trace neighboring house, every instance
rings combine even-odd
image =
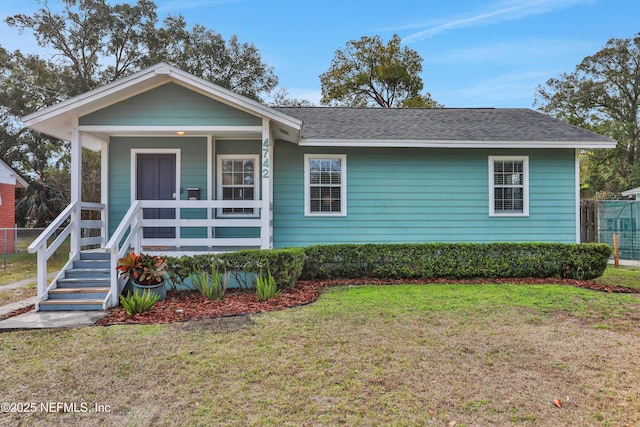
[[[16,195],[19,190],[27,187],[28,183],[24,178],[0,158],[0,253],[14,253],[16,250],[15,230],[16,224],[15,213]]]
[[[173,254],[245,248],[268,248],[344,242],[475,242],[520,241],[571,242],[579,241],[579,150],[585,148],[614,148],[616,141],[527,109],[410,109],[270,108],[163,63],[22,118],[28,127],[71,142],[71,205],[31,247],[44,258],[55,249],[46,246],[46,237],[66,219],[70,217],[71,259],[88,258],[81,250],[94,244],[108,254],[109,293],[102,306],[117,305],[118,286],[114,268],[117,258],[130,249]],[[85,204],[80,201],[81,146],[102,152],[102,204]],[[79,221],[81,209],[101,210],[102,221]],[[39,293],[44,300],[52,295],[45,288],[44,273],[40,273]],[[83,237],[82,229],[99,228],[101,237]],[[64,271],[51,287],[66,280]]]

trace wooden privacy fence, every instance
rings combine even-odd
[[[592,242],[598,242],[598,200],[581,200],[580,207],[580,230],[581,242],[585,243]]]

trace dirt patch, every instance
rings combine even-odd
[[[218,333],[223,333],[234,332],[248,328],[254,325],[255,321],[248,315],[243,315],[197,319],[184,322],[176,323],[175,329],[182,331],[197,332],[202,332],[204,331]]]

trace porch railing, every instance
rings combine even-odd
[[[80,250],[87,247],[104,246],[106,238],[105,204],[81,202],[78,234],[76,238],[78,245],[71,244],[68,263],[52,282],[51,285],[47,286],[47,270],[48,260],[73,232],[74,228],[74,215],[77,210],[77,201],[68,205],[31,244],[28,248],[29,253],[37,253],[37,282],[38,302],[45,298],[49,290],[54,287],[68,265],[78,258]],[[82,219],[82,211],[99,211],[101,220]],[[59,229],[64,226],[63,230],[58,233]],[[49,244],[51,237],[53,241]],[[72,249],[77,247],[77,250]]]
[[[124,257],[129,250],[139,253],[146,247],[182,247],[195,246],[200,248],[207,247],[228,247],[232,246],[255,247],[260,247],[262,242],[261,237],[215,237],[213,229],[220,227],[237,229],[246,228],[256,228],[261,230],[262,223],[259,214],[250,218],[226,217],[220,217],[214,212],[218,209],[253,209],[259,213],[262,207],[262,201],[182,200],[138,200],[133,202],[104,248],[110,254],[111,276],[110,302],[112,306],[118,305],[118,296],[122,285],[119,281],[115,268],[119,258]],[[144,238],[142,230],[146,227],[175,228],[175,238]],[[144,209],[174,209],[176,218],[166,219],[145,219],[143,215]],[[183,232],[194,228],[199,229],[201,236],[197,237],[182,237]],[[204,218],[184,218],[184,216],[193,216],[194,213]]]

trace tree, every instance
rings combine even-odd
[[[28,172],[31,176],[42,177],[47,166],[61,156],[67,145],[62,141],[25,129],[20,121],[20,116],[60,101],[66,99],[64,83],[58,78],[62,71],[59,67],[34,55],[24,55],[20,52],[11,53],[0,47],[0,151],[5,159],[10,162],[19,171],[24,174]]]
[[[269,105],[279,107],[313,107],[314,105],[312,102],[306,99],[291,98],[289,93],[287,89],[283,87],[274,92],[273,98]]]
[[[0,153],[22,173],[40,181],[44,186],[27,193],[32,202],[24,212],[37,213],[38,221],[45,221],[45,211],[55,212],[60,197],[69,197],[64,188],[69,177],[68,144],[22,127],[20,117],[133,73],[162,60],[243,95],[259,100],[263,93],[268,93],[278,84],[273,69],[264,63],[257,48],[253,44],[241,43],[234,35],[227,42],[217,33],[197,24],[190,29],[182,16],[167,16],[161,25],[157,19],[157,5],[151,0],[124,1],[118,5],[106,0],[59,0],[57,11],[50,9],[48,0],[37,0],[42,7],[32,15],[19,14],[6,18],[5,22],[10,26],[32,31],[38,45],[54,52],[49,60],[33,54],[25,55],[19,51],[9,52],[0,46]],[[99,175],[84,167],[83,183],[90,187],[99,188]],[[97,161],[94,153],[84,153],[83,162],[95,165]],[[48,196],[55,197],[48,206]],[[97,192],[88,192],[95,197]]]
[[[604,48],[593,55],[585,57],[572,73],[566,73],[557,78],[548,79],[545,86],[537,87],[536,105],[543,111],[568,122],[597,132],[609,136],[618,141],[616,150],[592,150],[582,153],[583,173],[582,180],[584,196],[592,196],[600,192],[617,193],[640,185],[640,33],[632,39],[612,39],[607,42]]]
[[[422,59],[417,52],[407,47],[401,48],[401,38],[395,34],[390,41],[385,45],[379,36],[370,37],[364,36],[358,41],[350,40],[344,48],[336,51],[329,70],[320,76],[322,93],[321,104],[355,107],[378,106],[386,108],[397,107],[430,107],[439,106],[431,98],[431,94],[419,95],[424,85],[419,75],[422,71]]]
[[[260,100],[260,93],[268,93],[278,84],[272,68],[264,63],[257,48],[253,44],[241,43],[234,34],[227,43],[220,34],[201,25],[194,25],[190,30],[182,15],[166,17],[160,26],[157,16],[157,5],[151,0],[139,0],[134,4],[124,3],[112,5],[105,0],[60,0],[63,6],[62,11],[55,14],[49,7],[47,0],[40,0],[44,6],[32,15],[19,14],[6,18],[5,22],[10,26],[31,30],[40,46],[55,50],[56,65],[65,70],[60,76],[69,87],[68,96],[74,96],[137,71],[153,64],[163,61],[241,94]]]
[[[198,76],[242,95],[262,102],[261,93],[271,93],[279,81],[273,72],[273,68],[263,63],[258,49],[251,43],[241,43],[235,34],[226,42],[221,35],[201,25],[194,25],[190,31],[186,27],[186,23],[182,16],[166,18],[162,27],[150,34],[148,47],[149,54],[143,65],[152,65],[159,62],[167,62],[185,71]]]

